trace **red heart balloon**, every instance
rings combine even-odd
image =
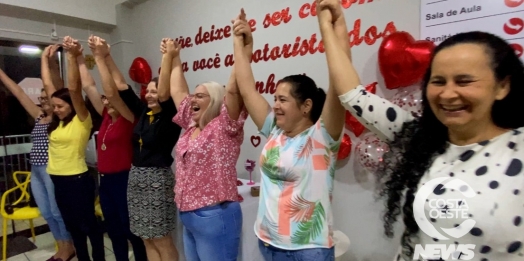
[[[387,36],[383,41],[379,49],[378,56],[379,69],[383,76],[387,89],[395,89],[412,85],[420,81],[423,77],[429,65],[431,54],[435,47],[433,42],[424,40],[416,41],[408,32],[396,32]]]
[[[340,146],[337,157],[338,160],[341,160],[347,158],[350,154],[352,147],[352,142],[349,136],[350,135],[344,134]]]
[[[345,118],[346,128],[354,133],[356,137],[358,137],[362,134],[365,129],[365,127],[348,111],[346,111],[346,116],[345,114],[346,120]]]
[[[151,81],[152,77],[152,72],[151,68],[145,59],[141,57],[136,57],[138,58],[135,58],[129,70],[129,75],[132,80],[140,84],[147,84]]]

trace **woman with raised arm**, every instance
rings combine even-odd
[[[180,217],[184,227],[183,235],[185,256],[189,260],[211,261],[216,260],[237,260],[243,220],[241,208],[238,199],[236,163],[240,153],[240,147],[244,138],[243,126],[248,115],[236,86],[234,65],[226,87],[213,81],[199,83],[191,95],[183,73],[180,52],[181,48],[177,42],[170,39],[162,42],[160,51],[164,54],[160,77],[171,77],[171,95],[179,111],[173,120],[185,130],[176,147],[176,172],[175,199],[180,212]],[[162,84],[170,84],[161,80]]]
[[[91,116],[93,126],[90,132],[90,139],[94,138],[93,135],[96,131],[99,131],[101,124],[103,120],[102,114],[104,109],[104,105],[100,97],[101,97],[97,89],[96,84],[87,67],[85,63],[85,59],[83,53],[83,48],[81,49],[82,55],[77,56],[77,60],[82,89],[86,95],[84,99],[85,99],[86,106]]]
[[[53,183],[46,169],[48,162],[48,137],[47,128],[52,118],[53,110],[46,93],[43,88],[39,98],[40,106],[36,105],[25,93],[23,89],[12,80],[0,68],[0,80],[7,88],[18,100],[30,116],[35,119],[35,124],[31,134],[31,138],[33,143],[30,154],[31,172],[31,188],[33,197],[35,200],[42,216],[46,221],[58,245],[58,252],[53,255],[48,261],[59,259],[65,260],[74,253],[74,249],[69,232],[67,231],[61,214],[56,203]],[[54,84],[60,90],[63,86],[59,72],[53,69],[58,66],[56,52],[58,45],[52,45],[45,48],[42,54],[42,66],[47,66],[42,71],[43,78],[55,80],[48,84]]]
[[[443,42],[435,49],[422,85],[422,116],[418,119],[386,100],[369,93],[361,86],[350,59],[342,54],[344,49],[335,42],[334,31],[344,18],[338,0],[319,1],[319,24],[323,36],[330,73],[342,104],[372,131],[389,143],[390,152],[384,156],[385,164],[378,174],[384,182],[381,193],[386,199],[386,213],[384,217],[386,235],[393,237],[393,225],[401,213],[405,226],[399,255],[393,260],[451,260],[450,256],[435,255],[430,249],[436,243],[458,251],[453,254],[453,259],[522,261],[524,227],[521,223],[524,179],[523,165],[524,159],[524,118],[514,114],[524,110],[524,65],[507,42],[492,34],[481,32],[470,32],[454,35]],[[445,205],[459,201],[468,204]],[[446,214],[436,217],[435,212]],[[447,202],[438,205],[433,202]],[[450,239],[444,235],[455,237]]]
[[[332,212],[331,197],[333,189],[335,165],[343,126],[344,111],[333,89],[329,88],[327,95],[309,77],[302,75],[293,75],[283,78],[277,87],[275,95],[275,103],[271,109],[269,104],[255,88],[255,83],[250,64],[251,52],[245,51],[252,47],[252,38],[249,25],[245,21],[237,20],[234,25],[235,39],[234,49],[237,83],[247,109],[261,133],[268,138],[261,155],[261,184],[260,203],[254,229],[259,241],[260,250],[266,260],[301,260],[305,257],[315,256],[315,260],[334,260],[334,251],[332,233]]]
[[[50,98],[54,108],[53,119],[48,128],[49,138],[49,163],[47,168],[55,187],[56,202],[62,214],[66,226],[72,237],[76,252],[79,261],[87,261],[91,260],[88,252],[87,237],[89,237],[92,248],[92,260],[97,261],[104,261],[105,259],[102,228],[97,223],[94,209],[95,195],[95,181],[88,171],[85,159],[85,152],[92,124],[90,115],[86,107],[82,94],[77,59],[81,52],[81,47],[78,42],[69,37],[64,37],[64,47],[67,51],[68,77],[68,89],[56,90],[48,79],[44,80],[44,86],[47,94]],[[72,256],[66,260],[70,260]]]
[[[173,101],[169,94],[169,84],[160,84],[158,79],[154,78],[147,87],[146,98],[147,104],[143,103],[137,96],[132,89],[121,81],[117,83],[118,92],[113,88],[111,92],[106,89],[106,95],[113,106],[119,106],[116,95],[120,97],[131,111],[138,122],[134,128],[132,140],[133,144],[133,160],[129,177],[127,194],[131,232],[143,239],[145,244],[147,255],[149,261],[167,261],[178,260],[178,252],[173,242],[171,235],[176,226],[176,206],[173,201],[174,195],[174,177],[171,168],[173,162],[172,151],[179,137],[181,129],[178,125],[172,122],[172,118],[176,115],[177,110]],[[114,79],[117,70],[115,65],[106,60]],[[164,77],[163,81],[168,82],[169,78]]]
[[[100,95],[94,85],[94,81],[79,59],[81,76],[85,75],[82,80],[93,84],[83,84],[85,91],[94,104],[100,103],[103,107],[97,110],[101,112],[103,119],[97,138],[98,171],[100,175],[99,197],[108,234],[111,240],[116,261],[128,261],[128,240],[132,243],[135,260],[140,261],[146,261],[147,257],[144,244],[141,238],[130,232],[127,196],[127,186],[133,154],[132,141],[132,135],[136,120],[133,114],[118,95],[114,95],[117,91],[116,85],[106,61],[111,58],[108,44],[101,37],[91,36],[88,43],[96,61],[105,94],[109,93],[110,97]]]

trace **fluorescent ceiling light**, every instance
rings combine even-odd
[[[19,47],[19,52],[27,54],[37,54],[41,52],[40,48],[39,48],[36,46],[27,45],[23,45]]]

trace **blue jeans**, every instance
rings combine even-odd
[[[242,214],[239,202],[225,202],[221,204],[202,208],[192,211],[180,212],[180,217],[184,226],[183,231],[184,249],[187,261],[214,261],[219,260],[224,261],[237,260],[239,248],[242,226]]]
[[[280,249],[268,244],[266,245],[263,241],[259,240],[259,248],[265,261],[334,261],[335,259],[334,247],[330,248],[315,248],[299,250],[290,250]]]
[[[60,240],[64,241],[71,240],[71,235],[67,230],[56,202],[55,198],[54,185],[49,175],[46,171],[47,165],[31,165],[31,185],[32,195],[41,213],[41,214],[48,224],[49,228],[52,233],[55,240]]]

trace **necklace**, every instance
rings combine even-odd
[[[102,151],[105,151],[107,148],[105,144],[105,141],[107,133],[109,132],[113,125],[113,122],[111,122],[106,131],[104,134],[104,135],[101,147]]]

